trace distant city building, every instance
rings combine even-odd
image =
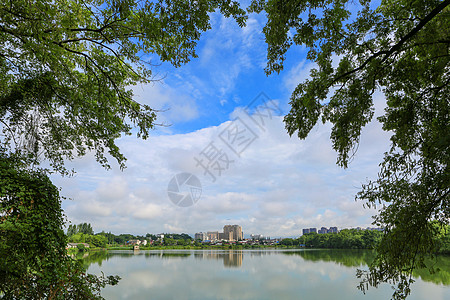
[[[208,239],[207,234],[208,233],[200,232],[199,233],[195,233],[194,239],[196,240],[200,240],[203,241]]]
[[[217,231],[210,231],[212,232],[207,232],[207,240],[214,241],[218,240],[219,238],[219,232]]]
[[[328,230],[327,227],[321,227],[321,229],[317,231],[318,234],[333,233],[338,233],[339,231],[337,227],[330,227]],[[368,227],[364,229],[365,228],[358,227],[352,228],[359,231],[360,230],[368,230],[383,231],[383,228],[374,228]],[[316,228],[304,228],[306,229],[302,229],[302,233],[305,234],[313,232],[316,232]]]
[[[85,243],[68,243],[66,247],[66,249],[77,248],[79,244],[82,244],[84,247],[89,248],[89,244]]]
[[[126,242],[126,244],[131,245],[140,245],[141,243],[141,241],[139,240],[130,240]]]
[[[251,234],[250,236],[251,240],[262,240],[266,238],[262,235],[260,234]]]
[[[330,227],[330,230],[329,228],[328,233],[338,233],[338,228],[336,227]]]
[[[234,238],[233,231],[231,231],[227,232],[219,233],[219,240],[234,241]]]
[[[223,232],[215,231],[201,232],[195,233],[195,240],[207,241],[210,242],[214,243],[222,241],[230,241],[228,242],[240,241],[244,240],[243,238],[243,234],[242,227],[238,225],[225,225],[223,229]]]
[[[319,234],[334,233],[338,233],[338,228],[336,227],[330,227],[329,229],[326,227],[320,227],[322,228],[318,230],[318,232],[316,228],[308,228],[302,229],[302,233],[305,234],[306,234],[314,232]]]
[[[239,240],[243,240],[243,236],[242,227],[238,225],[225,225],[223,229],[224,234],[228,237],[231,237],[230,241],[234,241],[234,240],[238,241]]]
[[[318,234],[324,234],[328,233],[328,229],[325,227],[321,227],[321,228],[318,232]]]

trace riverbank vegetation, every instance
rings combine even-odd
[[[317,67],[312,69],[310,77],[296,87],[291,98],[291,110],[285,118],[287,132],[304,139],[319,121],[332,123],[331,138],[340,166],[347,167],[355,154],[363,129],[374,117],[374,95],[380,90],[386,98],[385,113],[378,117],[384,130],[391,132],[391,147],[380,165],[379,177],[365,184],[357,197],[368,206],[381,209],[375,218],[376,226],[386,228],[377,247],[378,256],[369,272],[362,277],[362,289],[369,284],[376,287],[383,282],[399,285],[394,297],[403,300],[410,292],[410,282],[404,272],[424,265],[424,259],[432,253],[448,253],[449,195],[450,128],[449,75],[450,58],[448,54],[450,18],[450,0],[400,1],[394,5],[389,1],[373,6],[371,1],[361,1],[357,8],[344,1],[253,1],[246,11],[235,1],[180,1],[106,1],[17,0],[0,2],[0,87],[0,121],[1,125],[0,146],[0,239],[1,269],[0,294],[8,298],[29,298],[82,299],[67,292],[77,290],[95,296],[99,291],[89,287],[92,278],[66,260],[60,193],[48,177],[48,173],[73,174],[65,166],[65,161],[91,153],[102,167],[110,168],[110,157],[124,169],[126,159],[115,141],[122,136],[135,134],[145,139],[155,125],[156,111],[148,105],[136,102],[131,86],[151,82],[153,61],[143,61],[142,57],[155,57],[156,61],[167,62],[177,67],[196,57],[196,46],[201,34],[211,28],[210,14],[216,10],[226,17],[233,17],[239,26],[244,26],[250,12],[266,14],[267,23],[263,30],[268,47],[266,74],[281,72],[289,47],[296,45],[308,49],[307,58]],[[329,236],[305,237],[304,243],[320,247],[373,247],[372,236],[356,235],[343,239]],[[102,243],[99,239],[80,233],[79,240]],[[441,225],[430,225],[431,220],[438,220]]]
[[[139,245],[139,249],[144,250],[183,249],[243,249],[266,248],[302,248],[335,249],[377,249],[383,237],[384,232],[377,230],[343,229],[336,233],[328,233],[324,234],[312,233],[305,234],[297,238],[285,238],[281,239],[265,240],[221,241],[214,242],[195,240],[186,233],[168,233],[157,235],[148,233],[144,235],[120,234],[116,235],[110,232],[102,232],[94,234],[91,224],[84,223],[76,225],[70,225],[67,232],[69,242],[74,243],[84,243],[88,244],[90,250],[106,249],[111,250],[132,250],[135,244]],[[434,254],[441,254],[450,255],[450,226],[441,226],[439,222],[431,222],[430,224],[434,229],[434,239],[435,247]],[[88,250],[83,247],[83,251]]]
[[[375,230],[344,229],[337,233],[328,233],[324,234],[310,233],[303,235],[298,239],[300,244],[302,244],[310,248],[318,248],[341,249],[375,249],[382,237],[383,233],[379,231]]]
[[[299,238],[291,241],[293,245],[303,245],[309,248],[345,249],[377,249],[385,234],[384,232],[373,230],[344,229],[337,233],[330,233],[324,234],[310,233],[303,235]],[[450,255],[450,226],[434,221],[429,223],[432,228],[434,249],[427,255],[438,254]]]
[[[223,1],[207,1],[197,6],[188,1],[155,3],[151,1],[105,0],[64,1],[60,0],[16,0],[0,2],[0,182],[0,298],[8,299],[101,299],[100,290],[107,283],[116,284],[117,277],[107,280],[87,273],[66,254],[67,239],[63,231],[64,217],[58,188],[52,184],[48,176],[51,172],[69,176],[75,171],[66,168],[65,162],[90,153],[104,169],[110,169],[110,160],[115,159],[121,168],[125,167],[125,157],[115,142],[124,135],[133,135],[145,139],[155,125],[156,111],[146,104],[138,103],[133,95],[132,86],[152,82],[153,59],[179,66],[196,56],[195,47],[202,33],[211,28],[209,14],[217,10],[227,17],[233,17],[240,26],[244,25],[247,15],[237,2]],[[79,239],[99,242],[96,237],[80,235]]]

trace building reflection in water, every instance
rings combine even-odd
[[[223,263],[225,267],[239,267],[242,265],[243,259],[243,252],[241,251],[232,250],[228,251],[221,251],[214,250],[210,251],[206,251],[198,252],[194,253],[194,257],[198,259],[210,259],[223,260]]]
[[[192,256],[196,259],[207,259],[222,260],[225,267],[241,267],[243,263],[243,258],[244,254],[251,257],[256,256],[260,256],[276,254],[278,252],[265,249],[239,250],[224,250],[212,249],[210,250],[151,250],[149,251],[145,250],[123,251],[121,250],[108,252],[108,256],[116,256],[129,257],[138,255],[142,255],[148,258],[156,257],[164,259],[179,258],[186,259]]]

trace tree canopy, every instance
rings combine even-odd
[[[307,58],[316,63],[309,79],[299,84],[291,96],[291,110],[285,118],[287,132],[303,139],[319,121],[332,123],[331,141],[338,154],[338,164],[346,168],[357,148],[362,128],[373,119],[373,94],[380,90],[386,97],[385,114],[379,118],[384,130],[392,132],[391,147],[381,164],[379,178],[364,185],[357,198],[365,201],[366,205],[380,207],[374,223],[386,229],[374,263],[364,277],[362,289],[366,283],[376,286],[383,281],[399,283],[394,299],[408,296],[411,270],[424,265],[424,256],[437,248],[435,236],[440,232],[429,220],[445,225],[449,223],[450,159],[449,85],[450,77],[450,0],[386,0],[376,3],[367,0],[351,5],[349,0],[254,0],[248,11],[265,12],[267,21],[264,32],[268,46],[267,74],[282,71],[288,49],[293,45],[305,45],[308,49]],[[236,2],[228,0],[201,1],[173,0],[148,1],[130,0],[0,0],[0,120],[2,127],[0,154],[5,154],[0,162],[25,183],[34,177],[52,190],[47,178],[37,173],[21,173],[28,166],[38,164],[41,157],[49,160],[54,170],[65,173],[64,161],[93,151],[99,163],[108,169],[108,154],[124,167],[125,159],[114,141],[123,134],[132,134],[135,127],[137,136],[146,138],[155,124],[156,112],[149,106],[134,101],[131,86],[153,80],[151,70],[153,64],[166,60],[177,67],[196,55],[195,46],[202,32],[210,28],[209,13],[216,10],[244,25],[246,15]],[[55,220],[54,238],[59,237],[60,205],[56,194],[34,197],[31,192],[25,197],[15,197],[15,190],[1,189],[1,238],[11,237],[8,213],[23,210],[24,200],[29,201],[28,209],[37,209],[36,198],[51,199]],[[8,177],[2,176],[1,186],[9,186]],[[21,163],[7,164],[11,158],[19,158]],[[34,258],[22,255],[32,266]]]
[[[290,99],[291,109],[284,120],[288,134],[304,139],[319,121],[332,123],[331,140],[338,155],[337,164],[346,167],[356,151],[360,138],[362,128],[372,120],[374,113],[373,94],[379,90],[385,95],[386,103],[385,114],[378,118],[385,130],[391,132],[391,149],[385,155],[378,178],[365,184],[356,198],[365,201],[367,206],[380,208],[373,224],[386,229],[378,250],[377,258],[363,278],[362,289],[368,284],[376,286],[381,282],[398,283],[394,298],[404,298],[409,294],[410,274],[415,267],[422,267],[425,255],[432,253],[436,247],[433,237],[436,232],[430,224],[430,220],[436,220],[442,225],[449,224],[450,160],[450,0],[386,0],[374,3],[368,0],[361,0],[353,5],[347,0],[302,0],[294,1],[272,0],[254,0],[250,10],[258,12],[265,11],[268,21],[263,31],[268,45],[266,73],[281,72],[288,49],[293,45],[302,45],[308,48],[307,58],[315,63],[316,67],[311,70],[310,78],[298,84]]]
[[[76,234],[81,233],[89,235],[94,235],[94,232],[90,223],[81,223],[77,225],[70,224],[67,230],[67,234],[69,237]]]
[[[154,80],[151,69],[158,62],[169,62],[175,66],[180,66],[196,56],[195,47],[201,33],[210,29],[209,14],[218,9],[225,17],[233,17],[241,27],[245,20],[245,13],[236,2],[228,0],[205,1],[171,0],[150,1],[132,0],[0,0],[0,150],[0,250],[2,259],[0,263],[0,297],[7,299],[100,299],[100,288],[117,282],[117,277],[99,277],[87,274],[81,265],[68,257],[65,250],[66,238],[62,229],[63,217],[58,189],[52,184],[47,176],[49,170],[43,170],[39,163],[45,159],[50,163],[51,170],[66,174],[71,172],[64,167],[64,162],[91,151],[102,166],[109,168],[108,156],[116,159],[122,168],[126,160],[115,143],[116,138],[136,132],[137,136],[145,139],[155,124],[155,110],[133,100],[132,86]],[[107,241],[103,236],[94,236],[92,243],[102,247]]]
[[[3,129],[2,145],[11,151],[17,151],[30,156],[32,162],[36,163],[39,157],[49,160],[56,171],[65,172],[64,161],[84,154],[88,151],[93,151],[98,162],[108,168],[107,153],[123,167],[125,159],[114,141],[123,134],[130,135],[133,128],[137,127],[137,136],[145,139],[155,124],[155,111],[147,105],[141,104],[133,100],[132,85],[149,82],[152,78],[151,67],[163,60],[178,66],[189,61],[191,57],[196,57],[195,46],[202,33],[210,28],[209,13],[218,10],[227,17],[233,16],[240,26],[244,25],[245,13],[236,2],[227,0],[207,1],[168,0],[154,1],[124,0],[34,0],[0,0],[0,118]]]
[[[0,298],[5,299],[102,299],[99,290],[107,284],[116,284],[119,276],[99,277],[87,274],[83,270],[80,262],[71,259],[65,251],[66,241],[63,229],[64,220],[58,188],[52,184],[45,172],[26,170],[16,164],[21,162],[0,154],[0,258]]]

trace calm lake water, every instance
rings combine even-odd
[[[373,251],[323,250],[264,250],[173,250],[96,252],[85,258],[85,263],[89,265],[88,272],[93,274],[118,275],[122,277],[118,285],[104,289],[101,295],[107,299],[256,299],[363,299],[367,300],[390,299],[392,288],[386,284],[376,289],[372,288],[365,295],[357,289],[358,281],[355,275],[358,268],[367,268],[367,264],[373,259]],[[430,275],[424,270],[415,272],[415,282],[412,287],[412,295],[407,299],[450,299],[450,257],[438,257],[433,266],[441,268],[439,274]]]

